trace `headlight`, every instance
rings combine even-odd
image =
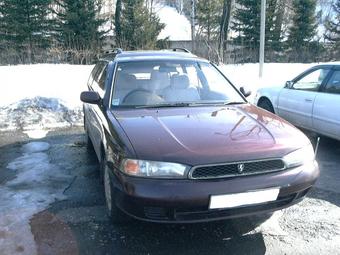
[[[149,161],[129,159],[124,159],[121,166],[121,171],[129,175],[134,176],[144,177],[157,178],[184,178],[187,174],[190,167],[181,164],[173,163],[161,162]]]
[[[288,168],[299,166],[304,164],[308,162],[311,162],[315,160],[315,154],[312,145],[307,145],[309,146],[304,147],[293,152],[283,157],[283,159],[285,163]]]

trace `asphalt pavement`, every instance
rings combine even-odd
[[[266,222],[256,228],[251,218],[195,224],[159,224],[147,223],[134,220],[124,225],[113,225],[106,216],[103,186],[99,178],[99,166],[94,152],[87,149],[82,128],[72,128],[65,130],[50,131],[45,138],[31,139],[21,131],[0,133],[0,255],[29,254],[179,254],[329,254],[340,254],[340,142],[322,137],[317,158],[321,169],[321,175],[315,187],[301,203],[276,213]]]

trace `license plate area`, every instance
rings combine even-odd
[[[263,203],[270,202],[277,200],[280,189],[278,188],[273,188],[271,189],[259,190],[240,193],[220,195],[212,195],[210,198],[209,209],[225,209],[245,206],[250,205],[255,205]]]

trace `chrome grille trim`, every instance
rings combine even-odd
[[[267,159],[255,160],[243,161],[239,161],[222,163],[212,164],[201,165],[195,166],[191,168],[188,174],[188,178],[191,179],[201,180],[208,179],[217,179],[235,177],[239,177],[257,175],[261,174],[272,173],[286,170],[287,168],[285,163],[282,158],[271,158]],[[255,171],[250,173],[234,174],[230,174],[214,176],[206,177],[196,177],[198,178],[193,177],[194,171],[198,169],[199,168],[225,166],[244,164],[246,164],[266,162],[275,161],[281,161],[283,166],[282,168],[273,169],[262,171]]]

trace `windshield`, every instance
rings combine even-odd
[[[160,61],[140,61],[119,63],[117,67],[111,104],[114,107],[124,106],[143,107],[152,107],[172,105],[175,106],[183,106],[197,104],[245,103],[245,101],[229,82],[227,81],[215,67],[209,63],[204,62],[186,61],[175,61],[164,60]]]

